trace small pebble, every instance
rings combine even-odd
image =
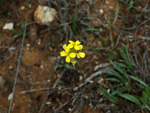
[[[26,44],[27,47],[31,47],[30,46],[29,42],[28,44]]]
[[[57,89],[61,90],[63,88],[60,87]]]
[[[68,111],[71,111],[73,109],[69,108],[68,107]]]
[[[85,96],[86,99],[88,99],[88,96]]]
[[[41,39],[38,39],[37,42],[38,45],[42,44],[41,43]]]
[[[51,102],[46,102],[47,105],[52,104]]]
[[[102,78],[98,81],[101,83],[105,80]]]
[[[44,69],[44,66],[42,65],[39,66],[41,67],[39,68]]]
[[[107,91],[109,94],[110,90],[110,89],[108,89]]]
[[[12,21],[11,23],[6,23],[3,28],[3,30],[13,30],[14,23],[13,25]]]
[[[11,64],[9,67],[9,70],[12,70],[14,68]]]
[[[92,80],[88,82],[90,82],[92,85],[93,81]]]
[[[113,9],[113,6],[109,6],[109,9]]]
[[[10,93],[8,97],[8,100],[11,100],[13,97],[13,93]]]
[[[21,6],[21,10],[24,10],[26,8],[23,6]]]
[[[30,8],[33,6],[30,4],[27,6]]]
[[[104,14],[104,13],[103,9],[100,9],[100,13],[103,14]]]
[[[78,90],[78,87],[76,87],[72,89],[75,91]]]
[[[105,2],[108,6],[109,2],[108,0],[107,0]]]
[[[80,81],[84,79],[83,78],[81,75],[79,78]]]

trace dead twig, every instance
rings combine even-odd
[[[96,72],[86,79],[85,79],[84,83],[80,84],[79,87],[81,87],[88,83],[89,82],[95,77],[99,76],[104,73],[103,71],[100,71]]]
[[[18,76],[19,74],[19,69],[22,56],[23,47],[26,34],[26,27],[27,21],[25,21],[24,33],[23,36],[21,45],[20,52],[18,59],[18,63],[17,67],[15,80],[13,88],[13,90],[12,94],[13,94],[10,104],[9,109],[9,113],[11,112],[12,105],[14,97],[15,90]]]

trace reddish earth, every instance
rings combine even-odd
[[[59,26],[59,22],[54,22],[51,28],[44,26],[39,25],[34,22],[33,15],[35,10],[39,4],[48,5],[48,1],[32,0],[33,1],[26,0],[22,0],[18,1],[16,0],[9,3],[7,0],[3,7],[0,6],[0,113],[8,112],[10,104],[10,100],[8,100],[8,96],[12,93],[18,63],[18,57],[20,53],[21,44],[22,36],[15,39],[11,39],[12,36],[14,36],[14,32],[9,30],[3,30],[4,23],[11,22],[15,23],[15,29],[20,30],[21,20],[23,18],[28,22],[27,30],[22,53],[21,63],[19,69],[19,73],[16,86],[12,108],[11,113],[47,113],[57,111],[62,108],[64,113],[69,113],[71,108],[72,112],[78,111],[77,107],[71,105],[71,101],[70,101],[74,94],[72,93],[79,93],[71,89],[71,92],[55,88],[61,84],[67,88],[71,86],[75,88],[82,84],[83,80],[79,80],[83,72],[85,78],[89,76],[95,72],[94,69],[95,66],[102,63],[108,62],[108,56],[111,54],[106,51],[100,51],[96,53],[90,50],[85,50],[86,55],[86,59],[80,59],[78,64],[76,66],[76,71],[64,71],[64,67],[62,68],[58,68],[55,72],[54,67],[59,63],[60,65],[60,58],[59,53],[62,49],[62,45],[69,39],[70,32],[66,33],[63,30],[61,26]],[[87,32],[83,35],[79,35],[75,37],[83,42],[85,47],[102,48],[101,40],[103,39],[107,47],[111,48],[108,28],[110,29],[107,23],[105,27],[101,24],[106,23],[106,18],[113,22],[115,15],[117,0],[93,0],[91,3],[90,0],[82,0],[78,7],[73,9],[68,9],[75,13],[75,12],[79,11],[83,12],[85,9],[89,8],[89,17],[91,20],[87,20],[89,27],[94,28],[101,30],[101,35],[97,35]],[[88,100],[81,108],[80,113],[106,113],[107,109],[106,111],[100,108],[95,108],[91,107]],[[127,6],[120,3],[120,9],[119,14],[127,14]],[[113,30],[113,37],[116,43],[119,34],[117,30]],[[122,21],[117,21],[116,26],[120,29],[123,25]],[[58,6],[61,5],[54,2],[51,6],[59,10]],[[63,107],[65,102],[68,102],[67,106]],[[40,90],[42,88],[52,88],[50,89]],[[94,94],[89,92],[85,95],[90,95]],[[21,92],[27,90],[26,94]],[[74,1],[70,0],[69,2],[75,3]],[[64,77],[60,79],[63,73]],[[62,19],[64,16],[59,15]],[[37,92],[32,90],[37,89]],[[64,10],[64,6],[61,10]],[[56,31],[62,31],[59,33]],[[61,37],[67,37],[65,39]],[[118,52],[115,49],[114,52]],[[95,98],[93,95],[91,98]],[[86,24],[84,27],[87,28]],[[99,20],[103,22],[97,21]]]

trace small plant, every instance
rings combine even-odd
[[[19,31],[18,29],[18,31],[14,29],[14,33],[16,34],[10,39],[15,39],[21,36],[22,36],[24,31],[23,32],[25,24],[25,22],[23,18],[21,21],[21,26]]]
[[[77,58],[84,58],[85,57],[85,53],[80,51],[83,49],[83,45],[80,44],[80,41],[76,40],[78,41],[74,42],[70,40],[69,39],[69,44],[67,45],[65,44],[63,45],[64,51],[61,51],[60,54],[62,57],[66,57],[66,62],[69,63],[71,62],[74,67],[76,63],[76,61],[75,57],[77,56]]]
[[[114,92],[110,93],[105,89],[106,88],[100,87],[99,89],[99,93],[100,92],[106,96],[110,102],[118,104],[120,103],[120,101],[116,96],[115,94],[112,93]]]
[[[150,112],[150,87],[148,86],[146,87],[145,88],[145,89],[142,94],[142,96],[138,99],[140,100],[142,104],[141,103],[141,108],[142,108],[148,112]]]
[[[71,69],[73,68],[67,64],[66,64],[64,60],[61,60],[59,65],[58,63],[54,68],[55,72],[58,68],[62,68]]]
[[[127,8],[128,12],[129,13],[135,2],[140,1],[138,0],[121,0],[119,1],[127,5],[128,5],[128,10]]]
[[[119,87],[120,85],[124,90],[125,91],[129,91],[130,81],[130,76],[132,76],[128,74],[127,69],[133,70],[131,69],[133,69],[132,62],[131,62],[127,47],[126,47],[123,43],[121,48],[119,48],[119,52],[122,58],[123,59],[119,61],[121,62],[117,62],[115,63],[110,60],[110,61],[112,64],[114,68],[115,69],[111,69],[111,68],[105,71],[107,73],[114,76],[115,77],[107,78],[107,80],[108,80],[119,83]]]
[[[119,48],[119,52],[122,58],[122,59],[118,61],[120,62],[116,62],[110,61],[113,66],[113,68],[109,68],[104,72],[112,76],[111,77],[107,77],[106,80],[110,81],[110,85],[109,83],[110,88],[110,92],[107,92],[107,90],[101,86],[99,89],[99,91],[105,95],[108,99],[109,101],[117,104],[120,103],[118,96],[130,101],[134,103],[138,106],[147,111],[150,111],[150,92],[150,88],[147,84],[137,77],[133,76],[129,74],[132,70],[133,72],[133,67],[132,62],[129,55],[127,47],[126,47],[123,43],[121,48]],[[133,82],[136,83],[136,87],[144,88],[145,89],[142,94],[142,96],[132,95],[130,93],[132,90],[131,81],[135,81]],[[130,94],[125,94],[128,93]]]
[[[114,42],[112,33],[112,29],[115,25],[118,18],[119,10],[119,3],[117,3],[116,10],[115,17],[112,23],[108,18],[107,23],[108,23],[110,27],[109,32],[110,30],[109,34],[111,43],[111,45],[114,49]]]
[[[72,17],[72,21],[73,29],[74,34],[77,36],[79,35],[79,28],[80,22],[77,22],[74,17]]]
[[[148,113],[150,112],[150,87],[148,86],[147,86],[143,89],[146,89],[142,92],[142,96],[133,95],[127,94],[119,94],[119,96],[130,101],[134,103],[139,107],[142,109],[143,109]]]

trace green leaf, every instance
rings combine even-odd
[[[59,68],[63,67],[63,65],[56,65],[54,68],[55,72],[56,71],[58,67]]]
[[[21,32],[16,32],[18,33],[14,35],[11,39],[11,40],[19,37],[23,35],[23,32],[19,31]]]
[[[148,85],[140,79],[136,77],[130,75],[129,77],[134,80],[138,82],[147,87]]]
[[[19,32],[15,29],[13,29],[13,32],[16,34]]]
[[[128,90],[124,89],[121,89],[123,90],[120,90],[112,92],[112,95],[115,95],[120,94]]]
[[[149,96],[150,96],[150,87],[148,85],[145,90],[146,94]],[[149,99],[150,99],[150,98],[149,98]]]
[[[137,86],[142,89],[146,89],[144,88],[146,87],[140,84],[136,83]]]
[[[111,22],[108,18],[107,23],[110,25],[108,26],[112,26]]]
[[[116,10],[115,17],[115,18],[113,22],[113,26],[114,26],[117,20],[119,12],[119,3],[117,2]]]
[[[68,69],[72,69],[72,67],[67,64],[65,64],[64,67]]]
[[[77,22],[76,22],[74,17],[72,17],[73,30],[76,36],[79,34],[78,31],[78,27]]]
[[[119,52],[122,58],[123,58],[123,62],[127,65],[128,68],[133,69],[133,67],[130,57],[128,50],[129,49],[125,46],[127,45],[125,45],[122,43],[121,42],[122,47],[120,49],[119,47]]]
[[[114,41],[111,29],[109,33],[111,44],[112,48],[114,48]]]
[[[116,64],[120,67],[124,68],[128,68],[125,64],[117,62]]]
[[[105,73],[116,76],[119,80],[120,79],[121,82],[124,83],[126,82],[125,78],[113,69],[109,68],[111,69],[109,69],[103,72],[107,72]]]
[[[124,68],[121,67],[117,64],[119,63],[114,63],[111,61],[110,61],[116,70],[121,73],[126,81],[128,80],[129,82],[129,76]],[[128,82],[128,84],[129,84],[129,83]]]
[[[123,68],[120,67],[116,64],[118,63],[112,63],[114,62],[110,61],[115,69],[120,72],[120,73],[124,75],[124,71]]]
[[[127,11],[128,10],[129,13],[130,11],[130,10],[133,6],[134,2],[135,1],[131,0],[130,1]]]
[[[59,85],[60,84],[64,82],[61,80],[58,81]]]
[[[115,54],[113,54],[109,56],[108,59],[109,60],[114,60],[115,59],[117,55]]]
[[[99,93],[100,92],[106,96],[110,102],[112,102],[118,104],[120,103],[120,100],[115,96],[106,91],[107,90],[102,87],[100,87],[99,89]]]
[[[128,94],[118,94],[119,96],[132,102],[140,106],[141,104],[139,100],[138,100],[136,96]]]
[[[113,82],[121,82],[119,79],[115,78],[107,78],[105,79]]]
[[[103,39],[101,39],[101,43],[103,47],[106,47],[105,43]]]
[[[111,97],[107,97],[109,98],[107,99],[113,103],[119,104],[120,102],[120,101],[117,97],[113,96],[109,96]]]

